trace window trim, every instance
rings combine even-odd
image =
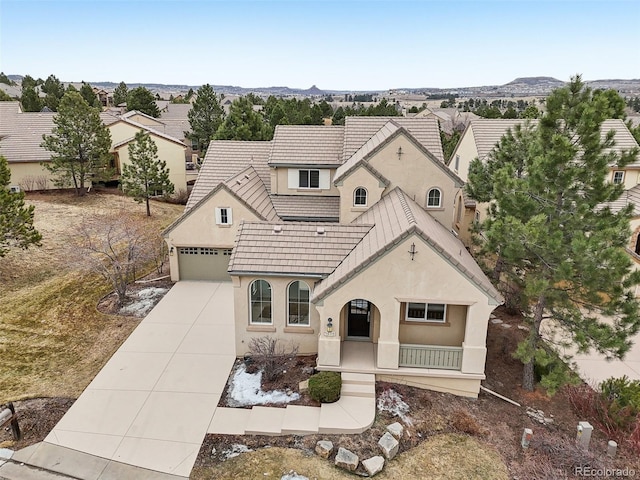
[[[320,169],[298,169],[298,188],[303,189],[316,189],[314,190],[320,189]],[[312,177],[311,179],[312,172],[317,172],[317,185],[315,186],[312,185]],[[306,173],[306,178],[307,186],[303,186],[301,181],[303,172]]]
[[[273,289],[271,285],[267,280],[261,279],[255,279],[250,283],[248,288],[249,300],[249,326],[268,326],[273,325]],[[268,303],[270,311],[270,317],[269,322],[254,321],[253,316],[253,300],[252,287],[258,282],[263,282],[267,284],[269,289],[269,299]],[[259,302],[261,302],[261,312],[264,308],[263,302],[265,304],[267,303],[260,298]]]
[[[309,285],[305,282],[301,280],[293,280],[287,287],[287,321],[286,323],[288,327],[310,327],[311,313],[311,307],[310,303],[311,293],[311,289]],[[306,286],[308,293],[308,299],[306,303],[307,307],[307,323],[291,323],[291,317],[290,313],[291,303],[291,295],[290,288],[296,283]],[[298,307],[303,303],[298,299],[297,301]]]
[[[613,170],[612,183],[615,184],[624,184],[625,172],[624,170],[615,170],[614,172]],[[616,174],[621,174],[621,177],[619,182],[616,182]]]
[[[454,169],[457,173],[459,171],[460,155],[456,154],[458,155],[455,156]]]
[[[216,225],[229,226],[233,224],[232,211],[231,207],[216,207],[215,216]],[[227,216],[226,220],[228,221],[223,221],[223,210]]]
[[[433,209],[442,208],[443,202],[443,194],[441,189],[437,187],[431,187],[427,192],[426,204],[426,208],[431,209]],[[432,193],[433,191],[437,191],[439,195],[438,198],[439,200],[438,205],[429,205],[431,191]]]
[[[447,303],[421,302],[406,302],[405,309],[405,322],[414,323],[426,323],[443,324],[447,323]],[[409,317],[409,304],[417,304],[424,305],[425,316],[421,318],[415,317]],[[437,305],[443,307],[443,319],[431,319],[427,318],[429,311],[429,306],[435,306]]]
[[[359,186],[354,190],[353,197],[353,206],[356,207],[366,207],[368,204],[368,192],[366,188],[361,186]],[[358,195],[358,191],[360,191],[361,189],[364,193],[364,203],[357,203]]]

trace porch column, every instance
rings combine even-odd
[[[340,366],[341,356],[340,318],[340,312],[330,314],[326,314],[324,305],[315,305],[319,313],[320,321],[318,340],[318,360],[317,362],[319,366]],[[332,323],[331,331],[329,331],[328,324],[328,318],[332,318]]]
[[[399,330],[400,308],[400,303],[392,298],[388,304],[377,306],[380,316],[380,332],[377,347],[377,368],[398,369],[399,363]]]
[[[486,338],[488,322],[490,313],[495,307],[486,305],[474,304],[467,307],[467,315],[465,329],[465,336],[462,344],[463,352],[461,370],[462,373],[484,374],[486,358]]]

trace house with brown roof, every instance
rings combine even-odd
[[[377,378],[475,397],[484,376],[487,325],[491,311],[503,300],[457,237],[457,212],[463,208],[462,180],[444,164],[437,121],[433,118],[348,117],[344,126],[277,126],[273,140],[266,142],[212,141],[183,215],[165,230],[173,280],[201,280],[232,281],[234,288],[233,310],[236,321],[236,352],[244,355],[251,338],[268,335],[298,344],[300,353],[318,354],[318,369],[375,374]]]
[[[52,189],[56,187],[51,174],[44,166],[51,159],[51,153],[42,147],[43,135],[50,135],[54,126],[55,112],[22,112],[19,102],[0,102],[0,154],[7,158],[11,174],[12,185],[26,191]],[[163,132],[163,124],[140,112],[129,112],[122,116],[101,112],[101,119],[110,132],[112,141],[111,152],[113,156],[113,166],[117,173],[121,172],[122,165],[129,162],[128,145],[134,139],[137,132],[142,130],[148,132],[158,148],[158,156],[167,163],[170,178],[176,189],[187,189],[187,177],[185,161],[185,145],[179,140]]]

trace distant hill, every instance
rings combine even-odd
[[[518,85],[535,86],[547,86],[551,85],[560,87],[566,83],[553,77],[539,76],[537,77],[520,77],[502,86],[514,86]]]

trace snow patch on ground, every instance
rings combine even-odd
[[[308,477],[297,474],[297,472],[293,471],[292,471],[287,474],[283,475],[280,480],[309,480],[309,478]]]
[[[287,403],[299,399],[300,395],[296,392],[289,394],[279,390],[266,392],[261,389],[261,384],[262,372],[258,372],[254,374],[247,373],[245,365],[241,364],[237,369],[230,380],[229,397],[227,401],[228,406],[235,407],[269,404]]]
[[[133,299],[132,303],[129,304],[120,309],[120,314],[130,315],[139,317],[146,316],[151,310],[166,293],[168,290],[167,288],[153,287],[148,287],[137,292],[131,295]]]
[[[251,452],[253,450],[244,445],[240,444],[232,444],[230,449],[224,450],[221,453],[222,458],[225,460],[236,457],[243,453]]]
[[[400,418],[407,425],[412,426],[412,419],[408,416],[409,410],[409,405],[402,400],[402,396],[392,389],[384,390],[378,398],[377,403],[377,407],[379,411],[386,411]]]

